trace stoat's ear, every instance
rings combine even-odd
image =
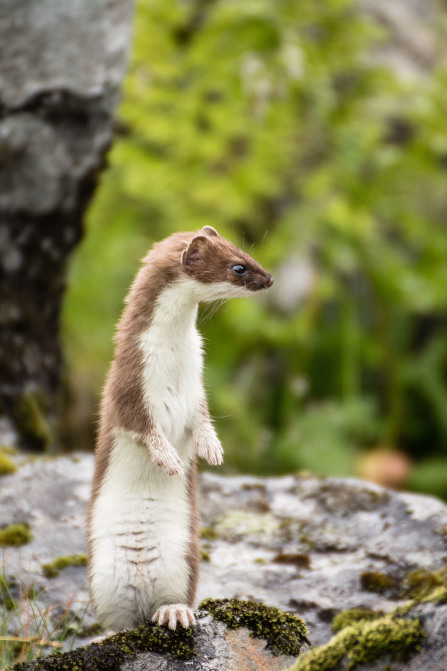
[[[209,226],[205,226],[201,229],[204,234],[211,237],[220,237],[218,233],[213,227]]]
[[[193,237],[187,248],[183,251],[182,255],[181,260],[183,266],[193,266],[196,261],[199,260],[205,249],[210,245],[214,244],[211,239],[203,235],[198,235]]]

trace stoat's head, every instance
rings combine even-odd
[[[246,253],[238,248],[231,242],[221,237],[213,227],[205,226],[199,233],[192,238],[187,246],[182,252],[181,261],[184,273],[189,277],[195,280],[200,287],[200,300],[213,300],[221,298],[250,295],[254,292],[271,287],[273,283],[272,275],[263,269],[261,265]]]

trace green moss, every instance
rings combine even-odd
[[[27,663],[18,664],[13,667],[13,671],[84,671],[88,670],[103,671],[118,671],[126,658],[134,656],[140,652],[170,653],[176,660],[190,660],[194,653],[194,632],[192,628],[185,629],[180,627],[173,631],[165,627],[160,627],[152,623],[147,622],[130,631],[121,632],[109,637],[98,643],[67,653],[59,653]]]
[[[432,591],[428,596],[425,597],[420,601],[425,602],[430,601],[435,603],[442,604],[447,603],[447,587],[443,586],[439,586]]]
[[[0,446],[0,476],[4,475],[8,475],[17,471],[17,467],[13,460],[9,456],[6,448]]]
[[[408,573],[404,579],[402,587],[403,591],[403,596],[413,599],[423,599],[429,597],[438,587],[447,586],[447,567],[445,567],[437,572],[431,572],[424,568],[419,568]]]
[[[276,654],[298,655],[303,645],[309,644],[307,628],[303,620],[296,616],[285,613],[274,607],[269,607],[261,603],[231,599],[207,599],[200,604],[199,609],[208,611],[216,620],[224,622],[228,628],[233,629],[244,627],[250,630],[252,636],[265,640],[269,649]]]
[[[80,554],[78,555],[72,555],[62,556],[57,558],[50,563],[42,564],[42,568],[46,577],[50,578],[55,577],[59,574],[60,571],[70,566],[85,566],[87,562],[87,556],[84,554]]]
[[[213,528],[209,527],[202,527],[200,533],[202,539],[209,540],[215,540],[219,537],[217,533]]]
[[[0,547],[13,546],[19,546],[28,543],[32,540],[32,536],[29,524],[27,523],[18,523],[16,524],[12,524],[0,530]]]
[[[346,627],[361,621],[372,621],[384,616],[384,611],[375,611],[363,608],[353,608],[351,609],[347,609],[340,612],[335,616],[332,622],[332,629],[334,633],[337,633]]]
[[[395,587],[395,579],[390,575],[376,571],[369,571],[361,574],[360,580],[362,589],[372,592],[383,593]]]
[[[14,410],[14,415],[17,427],[21,435],[35,447],[40,450],[44,450],[48,448],[51,442],[51,432],[45,414],[44,407],[44,403],[40,395],[36,393],[26,392],[21,395],[17,401]]]
[[[418,619],[398,617],[394,614],[389,614],[372,621],[362,620],[343,628],[326,644],[304,653],[288,671],[328,671],[336,668],[343,660],[347,661],[343,668],[348,671],[355,668],[359,665],[375,661],[384,657],[389,657],[393,659],[405,659],[412,653],[417,651],[424,636],[424,631]]]
[[[40,658],[32,662],[22,662],[11,667],[11,671],[86,671],[85,658],[84,659],[85,650],[81,648],[67,653],[58,653],[45,657]],[[98,671],[101,669],[107,667],[98,667]]]
[[[209,562],[212,560],[208,551],[204,549],[201,549],[201,560],[205,562]]]

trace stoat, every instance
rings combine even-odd
[[[196,497],[196,454],[212,465],[222,464],[223,450],[210,419],[202,378],[202,340],[196,328],[198,302],[248,295],[272,286],[272,277],[250,256],[222,237],[209,225],[197,233],[177,233],[156,244],[145,258],[125,301],[125,307],[117,329],[115,355],[106,381],[101,407],[93,485],[88,517],[89,570],[91,598],[98,617],[107,630],[117,631],[133,627],[148,619],[175,628],[178,623],[185,627],[194,624],[193,605],[198,576],[199,548]]]

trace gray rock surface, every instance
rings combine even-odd
[[[314,646],[327,642],[332,637],[331,622],[334,615],[343,609],[360,607],[389,612],[407,600],[406,586],[412,571],[422,568],[428,571],[438,571],[447,565],[447,506],[436,498],[389,491],[355,479],[337,480],[296,475],[278,478],[227,477],[203,472],[201,477],[202,545],[207,561],[202,562],[198,600],[209,597],[234,597],[258,600],[296,614],[306,620],[310,639]],[[85,552],[84,519],[93,464],[92,455],[80,455],[27,461],[23,456],[14,458],[21,464],[16,474],[0,478],[0,528],[12,523],[29,522],[34,539],[30,544],[2,550],[4,574],[8,581],[19,576],[21,585],[34,586],[40,611],[45,614],[48,631],[56,636],[60,628],[80,629],[75,645],[86,644],[93,636],[95,617],[89,605],[85,567],[68,567],[53,579],[45,578],[41,565],[63,555]],[[427,604],[418,607],[429,634],[422,651],[408,666],[393,666],[393,671],[403,668],[413,671],[445,671],[447,607]],[[387,583],[383,591],[374,591],[364,576],[378,572],[386,576]],[[19,631],[18,617],[11,616],[10,634]],[[424,666],[418,666],[421,654],[425,656]],[[24,618],[27,605],[26,598],[22,605]],[[68,635],[65,646],[72,644]]]
[[[0,4],[0,364],[2,371],[0,386],[0,415],[16,427],[15,443],[19,438],[34,448],[43,449],[51,440],[50,421],[56,418],[54,398],[58,388],[60,371],[59,316],[61,299],[65,286],[66,265],[70,253],[82,235],[82,217],[105,160],[105,155],[112,139],[115,109],[125,71],[130,40],[133,0],[38,0],[3,0]],[[41,414],[37,427],[29,417]],[[27,406],[20,405],[25,393]]]

